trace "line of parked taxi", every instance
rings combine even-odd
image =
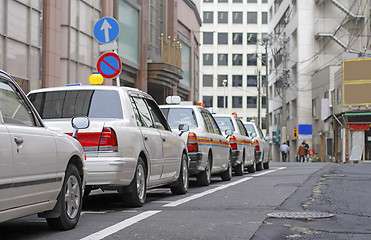
[[[41,217],[45,217],[51,228],[65,230],[74,228],[79,220],[83,196],[87,197],[92,190],[97,189],[118,191],[125,206],[139,207],[145,204],[147,189],[162,186],[168,186],[173,194],[185,194],[189,188],[189,176],[195,176],[199,185],[206,186],[210,184],[212,175],[219,175],[223,181],[231,181],[233,169],[236,175],[243,175],[245,167],[250,172],[263,169],[256,166],[259,155],[253,138],[249,134],[240,119],[233,115],[213,115],[206,109],[200,106],[175,104],[159,106],[149,94],[134,88],[110,86],[75,86],[39,89],[30,92],[27,98],[11,77],[4,72],[0,72],[0,157],[6,161],[0,169],[0,222],[37,213]],[[269,163],[264,162],[264,168],[269,168]]]

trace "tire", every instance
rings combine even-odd
[[[264,169],[269,169],[269,161],[264,163],[263,164]]]
[[[228,167],[226,171],[221,174],[221,177],[222,181],[230,181],[232,177],[232,168],[230,158],[228,161]]]
[[[171,190],[172,194],[179,195],[184,194],[188,191],[189,185],[189,180],[188,165],[186,153],[182,155],[182,160],[181,164],[180,173],[175,185],[173,186],[171,186]]]
[[[263,164],[264,163],[260,162],[256,164],[256,171],[260,171],[263,170]]]
[[[75,165],[69,164],[67,167],[64,180],[61,191],[58,196],[57,203],[57,207],[60,207],[60,216],[56,218],[46,218],[47,222],[50,228],[56,230],[69,230],[75,228],[79,220],[81,212],[82,204],[82,187],[81,178],[77,169]]]
[[[140,207],[144,205],[146,198],[147,185],[146,178],[147,180],[146,173],[147,173],[144,161],[141,157],[139,157],[136,169],[133,180],[132,181],[129,186],[124,187],[120,192],[122,200],[122,201],[126,206],[133,207]]]
[[[238,176],[243,176],[244,172],[244,164],[242,163],[237,165],[236,165],[234,169],[235,171],[235,175]]]
[[[205,170],[197,175],[197,181],[198,185],[203,186],[209,186],[211,181],[211,166],[210,168],[211,162],[211,158],[209,154],[208,160],[206,165]]]
[[[255,161],[252,165],[248,166],[248,172],[250,173],[254,173],[255,171]]]

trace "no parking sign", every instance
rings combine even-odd
[[[114,78],[118,76],[121,72],[122,68],[120,57],[115,53],[111,52],[109,52],[100,56],[100,57],[97,62],[97,69],[100,74],[105,78]]]

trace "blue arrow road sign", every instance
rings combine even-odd
[[[108,17],[104,17],[104,18],[99,19],[94,26],[94,36],[98,42],[103,43],[109,43],[113,41],[118,37],[119,33],[119,24],[116,20],[116,19]]]

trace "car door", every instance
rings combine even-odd
[[[182,148],[180,148],[180,143],[184,142],[176,134],[171,131],[169,126],[166,120],[161,111],[157,105],[154,101],[150,99],[146,99],[149,109],[154,121],[156,127],[160,133],[162,139],[163,159],[163,171],[161,177],[163,179],[171,178],[175,177],[177,172],[180,171],[181,160]]]
[[[142,134],[143,139],[145,147],[149,156],[149,177],[148,182],[149,186],[159,181],[162,173],[163,167],[163,157],[162,142],[163,140],[159,131],[155,126],[150,113],[147,105],[143,98],[138,96],[132,96],[132,100],[137,117],[139,121],[138,125]]]
[[[33,110],[26,100],[24,96],[12,82],[8,81],[0,81],[0,89],[7,97],[5,102],[1,102],[2,113],[4,124],[7,128],[10,136],[11,149],[13,156],[13,187],[11,195],[11,207],[16,207],[34,204],[49,200],[52,193],[56,187],[57,176],[56,171],[57,164],[56,163],[57,159],[56,146],[54,138],[50,131],[41,125],[37,120]]]
[[[13,162],[13,153],[11,144],[10,140],[10,136],[7,129],[3,123],[1,109],[0,110],[0,211],[4,210],[9,208],[12,186]],[[0,105],[3,101],[2,96],[4,95],[0,94]],[[1,93],[1,88],[0,91]]]

